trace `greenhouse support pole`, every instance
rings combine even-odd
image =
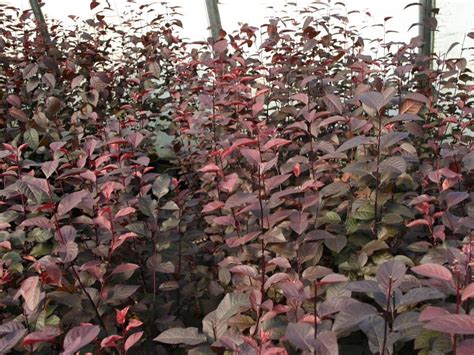
[[[52,43],[51,39],[45,20],[40,4],[39,4],[38,0],[29,0],[32,11],[38,24],[38,27],[46,45],[51,45]]]
[[[218,0],[205,0],[206,2],[206,8],[207,10],[210,29],[211,34],[214,39],[218,39],[220,31],[222,28],[220,16],[218,6]]]
[[[422,47],[422,54],[426,55],[430,55],[434,48],[434,31],[425,25],[425,20],[433,16],[433,10],[435,7],[435,0],[420,0],[421,3],[419,17],[420,15],[420,36],[424,43]]]

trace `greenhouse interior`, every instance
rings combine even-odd
[[[0,354],[104,354],[395,355],[474,355],[474,1],[470,0],[75,0],[0,0]]]

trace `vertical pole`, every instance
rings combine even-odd
[[[219,37],[220,30],[222,29],[221,21],[218,6],[217,0],[204,0],[206,1],[206,5],[208,16],[210,31],[213,38],[216,39]]]
[[[420,32],[419,34],[422,39],[424,43],[421,50],[422,54],[429,55],[433,52],[434,48],[434,31],[425,25],[425,20],[433,16],[433,10],[435,7],[435,0],[420,0],[422,5],[420,8],[419,16],[420,28]]]
[[[38,27],[41,34],[46,45],[51,45],[52,41],[49,33],[41,7],[38,1],[39,0],[29,0],[32,11],[38,24]]]

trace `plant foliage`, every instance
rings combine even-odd
[[[29,12],[0,4],[0,82],[0,167],[0,352],[73,353],[81,351],[124,353],[360,354],[445,353],[470,354],[474,343],[473,283],[474,176],[472,74],[464,55],[474,35],[467,34],[460,58],[419,52],[423,41],[417,36],[407,43],[361,38],[344,4],[315,3],[294,17],[271,18],[261,29],[244,24],[238,31],[207,42],[189,43],[180,38],[176,7],[145,25],[140,20],[153,6],[140,5],[120,26],[106,22],[107,2],[91,1],[95,17],[70,30],[59,23],[50,24],[53,45],[46,46]],[[397,26],[387,17],[382,25],[386,33]]]

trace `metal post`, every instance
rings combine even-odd
[[[220,30],[222,29],[221,21],[218,6],[218,0],[206,0],[206,5],[208,16],[210,31],[213,38],[216,39],[219,37]]]
[[[51,45],[52,41],[46,24],[44,16],[42,12],[41,7],[37,0],[29,0],[32,11],[38,24],[38,27],[46,45]]]
[[[422,53],[425,55],[429,55],[433,52],[434,48],[434,31],[425,25],[425,20],[433,16],[433,10],[435,7],[435,0],[420,0],[422,5],[420,8],[419,16],[420,28],[420,32],[419,34],[422,39],[424,43],[422,47]]]

